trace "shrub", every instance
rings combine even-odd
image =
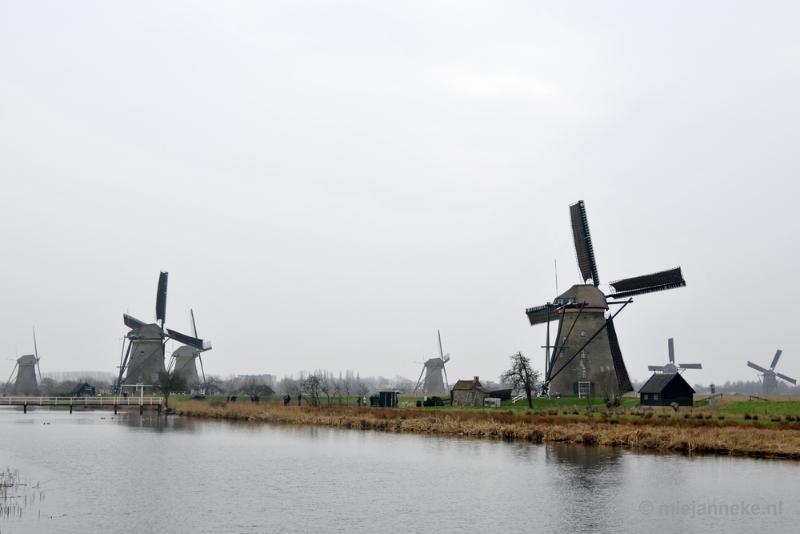
[[[719,415],[718,418],[720,420],[724,420],[725,418],[725,416],[723,415]]]
[[[416,402],[416,407],[422,407],[422,401],[418,400]]]
[[[426,407],[439,406],[444,406],[444,403],[441,397],[436,396],[432,396],[422,402],[422,405]]]
[[[651,411],[646,411],[643,416],[644,418],[648,419],[653,417],[653,412]]]
[[[744,415],[744,419],[747,420],[748,420],[752,419],[752,415],[748,413],[745,413]]]

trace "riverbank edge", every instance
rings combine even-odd
[[[640,419],[628,420],[609,418],[577,418],[553,416],[521,415],[499,412],[477,411],[429,411],[420,409],[320,408],[244,403],[216,405],[193,401],[174,403],[175,414],[182,417],[315,426],[335,428],[435,435],[539,443],[566,443],[620,447],[632,450],[672,452],[686,454],[706,454],[776,459],[800,460],[800,425],[755,425],[732,421],[721,422],[713,421]]]

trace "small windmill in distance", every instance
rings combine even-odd
[[[414,389],[415,393],[421,386],[424,393],[445,393],[449,391],[449,384],[447,380],[445,365],[450,359],[450,354],[443,354],[440,331],[437,331],[439,344],[440,354],[440,358],[431,358],[424,362],[422,371]],[[425,376],[423,381],[423,373]]]
[[[648,370],[658,373],[668,374],[681,373],[687,369],[702,369],[702,364],[675,364],[674,347],[673,338],[669,338],[668,341],[669,363],[663,366],[648,366]]]
[[[764,394],[779,394],[777,378],[780,378],[796,386],[796,380],[785,375],[775,372],[774,370],[783,351],[778,349],[768,370],[749,361],[747,363],[748,366],[761,372],[763,377],[762,386]]]
[[[38,386],[41,381],[41,374],[39,366],[38,348],[34,328],[33,333],[34,347],[35,351],[33,355],[24,355],[18,358],[15,366],[8,380],[3,389],[5,393],[8,389],[12,380],[14,380],[14,385],[11,391],[13,395],[30,396],[40,396],[41,394]],[[37,382],[37,372],[38,371],[39,379]]]

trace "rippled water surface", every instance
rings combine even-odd
[[[45,499],[27,503],[20,517],[0,518],[0,533],[31,532],[168,532],[185,533],[230,532],[638,532],[800,532],[800,464],[794,462],[646,454],[597,447],[538,445],[307,427],[255,425],[148,415],[35,410],[25,414],[14,407],[0,409],[0,468],[11,467],[44,488]]]

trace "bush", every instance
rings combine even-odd
[[[441,397],[436,396],[432,396],[422,402],[422,405],[426,407],[443,406],[444,406],[444,403]]]
[[[745,413],[744,415],[744,419],[747,420],[748,420],[752,419],[752,415],[748,413]]]
[[[725,418],[725,416],[723,415],[719,415],[718,418],[720,420],[724,420]]]
[[[417,400],[416,403],[416,407],[422,407],[422,401]]]
[[[643,416],[644,418],[648,419],[653,417],[653,412],[651,411],[646,411]]]

